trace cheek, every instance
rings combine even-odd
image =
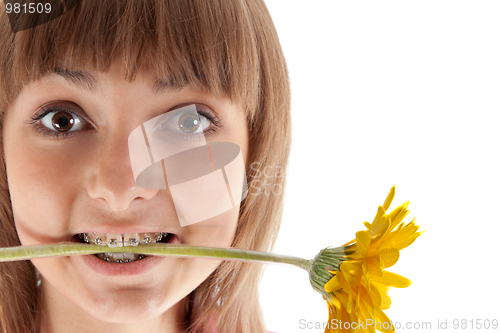
[[[189,245],[202,246],[229,247],[233,241],[237,225],[239,212],[239,204],[231,209],[219,215],[212,218],[183,228],[181,238],[181,243]]]
[[[82,157],[75,153],[75,149],[50,149],[27,142],[20,136],[11,135],[7,137],[5,144],[5,159],[9,188],[14,216],[22,244],[55,241],[63,234],[67,226],[71,212],[72,204],[81,188],[80,184],[84,165]]]
[[[232,149],[228,150],[227,154],[223,154],[225,176],[229,181],[229,188],[236,193],[233,198],[241,198],[244,189],[236,180],[245,177],[245,167],[247,160],[249,145],[249,136],[245,117],[242,111],[235,110],[235,117],[231,120],[230,124],[213,139],[206,139],[211,144],[213,156],[217,156],[215,147],[217,143],[227,142],[236,143],[241,151],[241,156],[234,155]],[[181,243],[200,246],[230,247],[233,241],[239,217],[241,202],[235,201],[241,199],[234,199],[234,207],[225,212],[207,220],[183,227],[181,238]],[[233,196],[233,192],[231,192],[230,196]],[[205,198],[205,200],[210,200],[210,198]]]

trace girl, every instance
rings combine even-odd
[[[94,233],[119,235],[155,233],[170,243],[211,246],[224,246],[261,251],[271,251],[279,228],[282,211],[282,196],[271,193],[265,196],[251,189],[274,184],[284,185],[290,142],[290,95],[287,68],[276,32],[266,7],[262,0],[112,0],[106,1],[84,0],[49,22],[14,33],[3,5],[0,14],[0,115],[1,139],[0,188],[1,220],[0,247],[74,241]],[[0,325],[2,332],[75,332],[102,331],[141,332],[266,332],[257,297],[261,266],[256,264],[179,258],[135,257],[125,263],[96,256],[72,256],[2,263],[0,267]],[[171,191],[139,187],[135,182],[129,154],[128,135],[145,121],[188,105],[196,108],[206,141],[232,142],[240,147],[245,165],[249,194],[232,209],[198,223],[180,226]],[[260,171],[249,166],[257,160],[260,169],[281,167],[281,177],[259,179]],[[25,14],[21,20],[37,22],[36,14]]]

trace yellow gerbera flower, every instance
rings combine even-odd
[[[364,222],[367,230],[357,231],[356,239],[344,245],[344,257],[337,270],[329,270],[333,275],[324,286],[325,293],[323,295],[327,301],[329,310],[329,320],[325,332],[373,332],[377,330],[383,332],[394,332],[394,328],[389,319],[383,311],[390,307],[391,301],[387,293],[390,287],[404,288],[410,285],[411,281],[402,276],[384,270],[395,264],[399,258],[399,251],[413,243],[422,232],[417,232],[419,226],[415,225],[414,220],[405,225],[402,221],[409,212],[407,208],[410,202],[403,203],[387,215],[386,211],[392,202],[395,192],[395,187],[393,186],[383,205],[378,207],[378,211],[372,223]]]

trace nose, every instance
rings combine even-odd
[[[111,210],[116,211],[127,210],[133,201],[150,200],[158,193],[159,189],[149,189],[141,188],[136,184],[132,169],[129,152],[128,143],[128,137],[127,132],[119,135],[109,135],[105,142],[101,146],[93,163],[91,178],[87,187],[88,194],[91,198],[105,202]]]

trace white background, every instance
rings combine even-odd
[[[289,68],[292,88],[293,140],[282,227],[275,252],[311,258],[324,247],[341,245],[352,239],[364,221],[372,221],[378,205],[382,204],[392,185],[396,183],[396,196],[391,209],[410,199],[408,222],[414,217],[425,233],[411,246],[403,250],[399,262],[389,270],[412,279],[413,284],[407,289],[391,289],[392,306],[386,312],[393,322],[432,322],[432,332],[437,331],[437,321],[447,321],[447,332],[493,331],[473,328],[469,320],[467,329],[453,329],[453,319],[500,319],[498,278],[500,173],[499,147],[500,77],[500,1],[318,1],[265,0],[279,34]],[[306,272],[292,266],[268,265],[261,286],[261,302],[268,329],[277,333],[323,332],[323,329],[300,329],[300,319],[311,323],[328,321],[326,303],[310,286]]]

